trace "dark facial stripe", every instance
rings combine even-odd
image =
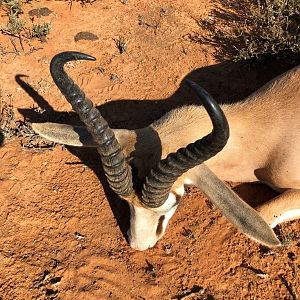
[[[173,192],[176,198],[176,204],[174,205],[178,205],[182,197],[182,196]]]
[[[160,217],[159,220],[156,232],[156,235],[159,236],[161,235],[163,228],[163,222],[165,218],[164,214],[163,216]]]

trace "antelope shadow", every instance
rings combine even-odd
[[[286,70],[275,61],[270,63],[252,66],[246,64],[231,62],[225,62],[206,67],[200,68],[189,73],[184,77],[195,81],[208,91],[220,104],[227,103],[235,103],[240,101],[263,85],[271,79],[285,71]],[[134,99],[120,99],[108,102],[97,107],[112,128],[120,128],[133,129],[145,127],[172,109],[185,105],[202,105],[197,98],[182,80],[180,86],[169,98],[163,99],[144,100]],[[125,238],[127,237],[126,233],[129,226],[129,209],[125,201],[121,201],[110,189],[106,180],[97,151],[93,149],[83,148],[67,147],[68,151],[75,155],[80,161],[92,169],[103,186],[107,198],[110,206],[120,228]],[[44,113],[40,113],[35,109],[19,109],[19,111],[27,121],[36,123],[45,122],[52,122],[76,125],[82,124],[77,115],[72,112],[63,112],[55,111],[46,99],[39,94],[30,84],[26,83],[23,79],[26,75],[17,74],[14,79],[20,86],[34,101]],[[92,99],[94,95],[86,95]]]

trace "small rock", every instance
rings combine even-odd
[[[50,283],[53,285],[59,285],[61,281],[62,277],[58,276],[56,277],[54,277],[50,279]]]
[[[110,79],[111,81],[115,81],[119,79],[117,74],[111,74]]]
[[[80,232],[75,232],[75,235],[76,239],[81,240],[85,239],[85,236],[79,233]]]
[[[28,12],[28,14],[32,17],[39,17],[37,18],[48,16],[53,13],[53,11],[46,7],[42,7],[42,8],[33,9]]]
[[[76,34],[74,38],[75,42],[77,42],[81,40],[86,40],[95,41],[99,39],[98,36],[90,32],[80,32]]]
[[[171,254],[172,252],[172,245],[165,245],[164,248],[165,253],[167,254]]]

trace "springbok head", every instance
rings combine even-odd
[[[187,84],[197,93],[210,117],[213,125],[212,132],[184,148],[178,149],[175,153],[171,153],[164,159],[159,158],[155,165],[146,171],[141,169],[134,173],[132,168],[142,168],[134,164],[130,156],[135,154],[127,149],[134,131],[124,130],[113,130],[92,103],[67,74],[64,70],[65,63],[74,60],[95,60],[94,57],[77,52],[63,52],[53,58],[50,65],[50,70],[53,80],[86,126],[86,128],[51,123],[33,124],[33,129],[42,136],[57,142],[70,145],[96,147],[101,159],[104,171],[110,188],[122,199],[126,200],[130,207],[130,228],[127,232],[130,246],[141,251],[154,246],[159,239],[164,235],[168,222],[175,212],[180,200],[184,193],[184,184],[194,184],[200,186],[213,202],[221,209],[225,216],[247,235],[260,242],[269,246],[277,246],[279,242],[267,223],[249,206],[245,203],[223,183],[202,163],[216,154],[223,149],[229,136],[229,128],[225,115],[219,106],[206,91],[191,81],[187,80]],[[190,176],[184,176],[193,170]],[[217,191],[213,190],[217,187]]]

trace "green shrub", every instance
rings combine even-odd
[[[0,0],[0,5],[4,7],[7,11],[7,14],[10,15],[16,15],[16,16],[23,13],[22,6],[22,2],[18,0],[2,0],[1,2]]]
[[[223,1],[231,13],[224,14],[215,12],[214,22],[204,21],[201,25],[211,30],[212,36],[210,42],[219,47],[218,55],[232,58],[237,61],[242,60],[255,59],[263,59],[269,56],[297,61],[300,59],[300,0],[256,0],[252,1],[242,1],[234,6],[228,1]]]
[[[24,28],[26,22],[18,17],[17,15],[13,14],[11,15],[9,15],[9,19],[6,28],[6,30],[9,34],[14,35],[19,35]]]
[[[17,0],[0,0],[0,5],[6,12],[8,19],[7,25],[0,25],[0,31],[1,33],[17,37],[20,39],[24,37],[27,38],[37,38],[41,41],[45,41],[46,37],[49,33],[51,28],[51,24],[46,22],[39,24],[33,24],[31,29],[26,26],[26,22],[19,16],[23,13],[22,4],[26,2],[27,4],[29,0],[25,1]]]
[[[37,38],[42,41],[45,41],[46,37],[49,33],[51,28],[51,24],[46,22],[42,23],[44,24],[34,24],[31,31],[30,36],[31,34],[31,38]]]
[[[4,0],[0,2],[1,7],[3,7],[6,12],[8,17],[8,21],[6,26],[0,25],[0,30],[5,34],[9,34],[14,36],[18,36],[24,28],[26,22],[23,20],[19,18],[19,15],[23,13],[22,6],[22,2],[17,0]]]

